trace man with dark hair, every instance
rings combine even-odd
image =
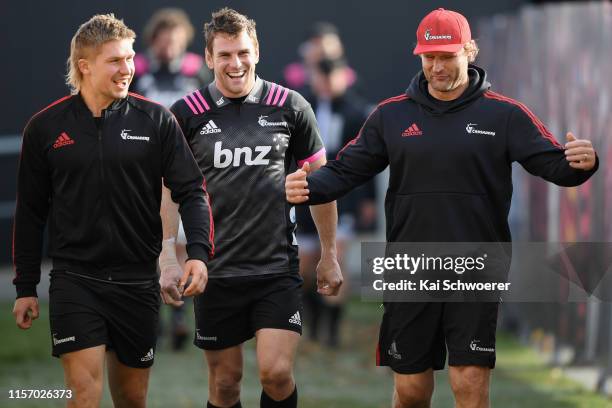
[[[284,180],[288,167],[295,161],[300,165],[306,162],[317,168],[325,163],[325,153],[311,107],[298,93],[255,76],[255,67],[259,60],[259,50],[254,21],[227,7],[212,14],[212,20],[204,26],[206,45],[205,59],[216,80],[205,88],[196,90],[175,103],[172,108],[206,179],[215,219],[219,220],[215,231],[216,257],[209,263],[210,279],[206,291],[195,300],[196,330],[195,345],[204,349],[209,371],[209,407],[240,407],[240,385],[243,357],[242,344],[255,335],[257,360],[262,388],[261,407],[297,407],[297,389],[293,375],[293,364],[302,324],[301,279],[299,275],[294,210],[284,199]],[[337,216],[335,202],[311,208],[321,241],[322,253],[318,268],[319,291],[326,295],[336,295],[343,280],[336,258],[335,231]],[[171,240],[177,233],[177,213],[169,208],[162,215],[166,227],[163,238]],[[176,290],[173,296],[177,301],[180,295]]]
[[[525,105],[489,90],[490,85],[482,68],[472,65],[478,51],[465,16],[452,11],[439,9],[427,15],[418,26],[415,53],[421,57],[422,69],[413,79],[406,93],[383,101],[368,118],[356,138],[345,146],[336,159],[309,176],[307,166],[286,177],[286,198],[292,203],[319,204],[335,200],[390,166],[390,177],[386,200],[387,242],[502,242],[511,240],[507,219],[512,192],[511,163],[517,161],[529,172],[561,186],[574,186],[584,183],[597,169],[597,158],[589,140],[576,139],[570,131],[565,146],[561,146],[539,120]],[[388,303],[385,307],[377,353],[379,365],[390,366],[395,375],[394,404],[396,408],[429,407],[434,385],[433,370],[444,369],[447,347],[450,379],[457,407],[485,408],[489,405],[489,373],[495,364],[495,338],[498,304],[494,302],[450,303]]]
[[[14,255],[17,297],[13,311],[18,327],[27,330],[38,316],[37,286],[39,282],[44,230],[48,222],[49,254],[53,261],[49,294],[49,309],[53,356],[60,357],[64,370],[69,407],[97,407],[102,397],[104,367],[106,362],[112,399],[116,406],[145,407],[149,373],[154,360],[159,307],[159,286],[157,282],[156,261],[160,251],[162,231],[160,212],[162,178],[172,191],[172,199],[178,202],[185,224],[190,258],[180,279],[181,290],[189,277],[194,278],[183,294],[187,296],[201,293],[206,283],[206,264],[211,254],[209,209],[202,186],[203,179],[173,115],[161,106],[127,91],[134,73],[133,31],[110,14],[95,16],[80,26],[72,39],[67,79],[73,93],[53,103],[35,115],[25,127],[18,173],[18,195],[14,228]]]

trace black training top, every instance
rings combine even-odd
[[[86,268],[92,271],[109,266],[118,273],[102,278],[117,280],[155,277],[155,261],[161,249],[162,229],[160,215],[162,177],[172,192],[173,200],[179,203],[188,241],[188,257],[207,261],[212,252],[211,221],[201,175],[176,121],[168,110],[134,93],[123,99],[117,100],[104,110],[98,125],[80,95],[67,96],[53,103],[34,116],[25,127],[18,173],[18,191],[14,230],[14,257],[18,297],[35,296],[39,280],[44,228],[48,218],[49,240],[49,256],[57,263],[88,263],[96,267]]]
[[[312,162],[325,155],[312,109],[302,96],[296,92],[270,82],[257,78],[252,90],[243,101],[232,101],[222,95],[213,81],[208,87],[195,91],[175,103],[171,109],[175,114],[206,180],[214,218],[216,255],[209,265],[210,278],[294,272],[298,269],[297,244],[294,234],[295,226],[295,211],[285,200],[284,183],[287,170],[294,160],[301,166],[304,161]]]
[[[469,87],[458,99],[448,102],[437,101],[428,94],[426,80],[422,72],[416,75],[406,93],[383,101],[368,118],[357,137],[346,145],[336,159],[308,177],[309,204],[318,204],[335,200],[390,166],[389,184],[385,203],[387,240],[394,242],[474,242],[511,241],[507,219],[512,196],[511,163],[517,161],[529,172],[561,186],[576,186],[586,181],[597,169],[597,165],[590,171],[576,170],[569,166],[564,154],[564,149],[536,116],[523,104],[491,91],[484,69],[474,66],[469,67]]]

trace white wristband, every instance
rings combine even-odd
[[[170,266],[178,265],[178,262],[176,254],[176,249],[175,242],[176,240],[173,236],[172,238],[166,239],[162,241],[162,248],[161,252],[159,256],[159,266],[162,271]]]

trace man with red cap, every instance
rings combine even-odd
[[[335,200],[390,166],[390,177],[385,204],[387,242],[511,242],[511,237],[507,219],[512,195],[511,163],[517,161],[530,173],[561,186],[577,186],[586,181],[598,169],[598,160],[590,141],[578,139],[568,131],[566,145],[561,145],[535,115],[524,104],[492,91],[484,70],[472,64],[479,52],[465,17],[453,11],[438,8],[426,16],[418,26],[415,54],[421,57],[422,69],[413,79],[405,93],[381,102],[369,116],[356,138],[347,144],[335,160],[310,174],[306,165],[286,178],[286,193],[289,203],[315,205]],[[448,349],[449,376],[457,407],[488,407],[490,371],[495,366],[495,338],[498,304],[494,302],[443,303],[439,302],[386,302],[377,352],[378,365],[390,366],[394,373],[394,407],[429,407],[434,386],[433,370],[444,369]]]

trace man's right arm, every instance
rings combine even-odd
[[[16,276],[13,281],[17,292],[17,298],[37,296],[36,287],[40,280],[44,230],[48,215],[50,204],[50,173],[44,153],[43,138],[36,129],[34,119],[25,127],[18,169],[17,200],[14,224],[13,249],[13,254]]]
[[[40,280],[44,228],[48,217],[50,194],[50,176],[42,144],[43,138],[35,129],[34,124],[31,120],[24,131],[22,146],[18,170],[17,201],[14,224],[13,249],[13,254],[16,276],[13,281],[16,287],[17,295],[13,310],[16,323],[20,329],[28,329],[39,315],[39,311],[36,287]]]
[[[206,264],[214,252],[213,233],[213,220],[203,177],[183,134],[182,129],[176,118],[172,116],[166,122],[166,127],[162,131],[164,139],[162,148],[164,157],[163,183],[171,193],[171,200],[179,204],[179,208],[187,240],[187,248],[188,259],[185,265],[185,271],[178,286],[180,291],[190,275],[193,281],[184,292],[185,296],[197,295],[204,290],[207,280],[207,271]],[[166,225],[164,226],[165,236],[170,235],[175,236],[178,223],[174,209],[169,206],[167,196],[165,211]],[[174,241],[170,245],[174,250]],[[163,245],[169,245],[168,240]]]
[[[354,188],[366,182],[386,168],[388,164],[388,155],[382,134],[382,119],[380,110],[376,109],[368,118],[355,139],[349,142],[339,153],[336,160],[329,162],[307,177],[304,171],[299,169],[287,177],[286,188],[287,201],[295,204],[304,203],[311,205],[317,205],[333,201],[341,197]],[[305,189],[301,187],[304,181],[308,184]]]

